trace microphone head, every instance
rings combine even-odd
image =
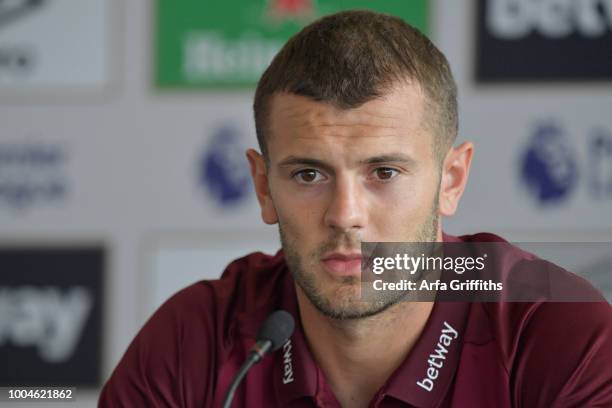
[[[257,341],[263,341],[267,340],[272,343],[270,352],[279,349],[290,337],[294,329],[294,320],[290,313],[283,310],[278,310],[273,313],[265,320],[260,329],[257,336]]]

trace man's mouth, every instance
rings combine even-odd
[[[347,276],[358,276],[361,272],[361,268],[362,256],[360,252],[334,252],[325,255],[321,261],[326,271],[333,275],[342,277]]]

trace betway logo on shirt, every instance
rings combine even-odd
[[[458,332],[449,323],[445,321],[441,333],[438,343],[437,343],[433,353],[429,355],[427,362],[429,366],[426,371],[426,374],[423,379],[417,381],[417,385],[429,392],[431,392],[434,388],[436,379],[438,378],[446,360],[448,349],[454,340],[458,338]]]
[[[283,384],[287,384],[294,381],[294,377],[292,365],[292,346],[290,338],[282,347],[283,351]]]

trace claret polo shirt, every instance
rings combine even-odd
[[[219,280],[198,282],[174,295],[152,316],[133,341],[103,389],[99,401],[100,407],[219,407],[231,381],[253,344],[260,325],[272,311],[285,309],[296,319],[296,330],[282,348],[268,355],[250,370],[235,394],[233,407],[341,407],[311,353],[301,326],[293,279],[281,251],[274,256],[255,253],[232,262]],[[371,401],[370,407],[546,407],[612,407],[612,315],[610,306],[602,297],[600,302],[578,303],[527,302],[517,303],[500,303],[436,302],[422,334],[409,354]],[[489,233],[457,238],[445,235],[445,241],[495,241],[501,239]],[[500,267],[505,268],[525,259],[525,252],[512,249]],[[585,283],[586,291],[596,291]]]

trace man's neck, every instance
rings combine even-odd
[[[421,334],[433,307],[433,302],[400,302],[377,315],[362,319],[338,320],[327,317],[314,307],[299,287],[296,288],[302,323],[307,341],[317,363],[321,368],[332,390],[343,407],[367,407],[371,399],[409,354]]]

